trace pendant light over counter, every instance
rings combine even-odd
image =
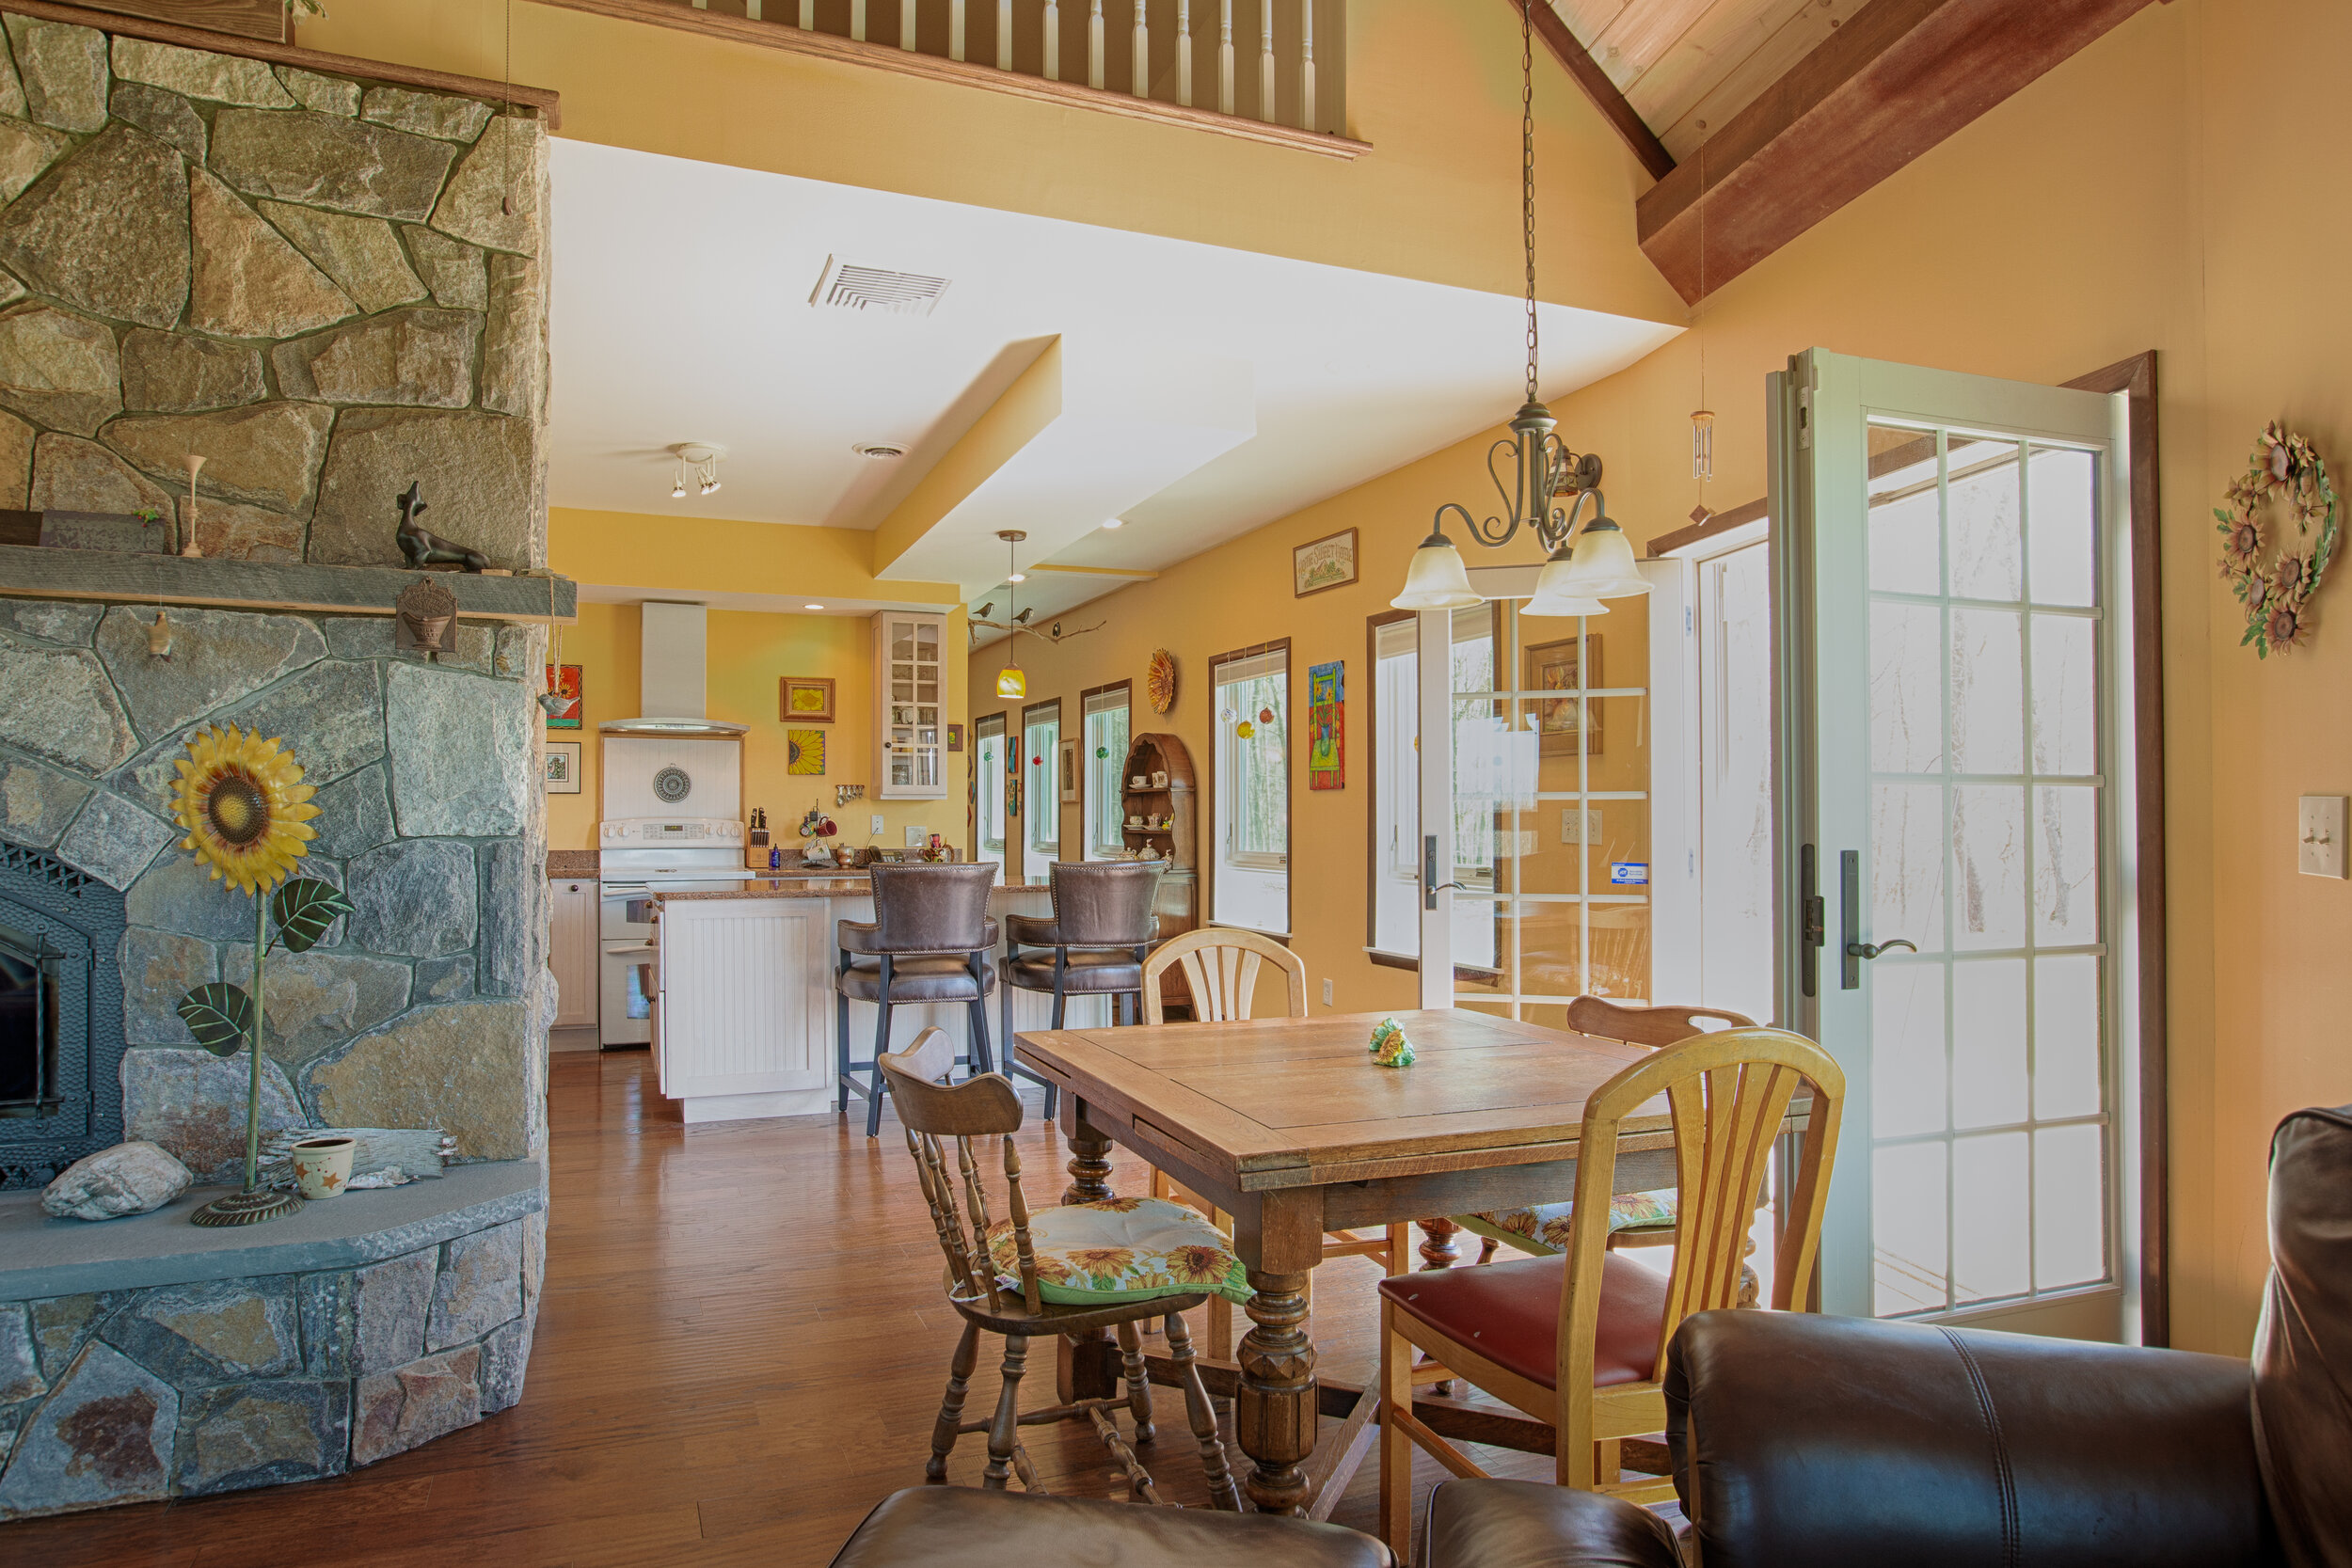
[[[1525,525],[1548,551],[1534,596],[1520,613],[1538,616],[1589,616],[1608,613],[1601,600],[1647,594],[1629,541],[1609,515],[1599,485],[1603,466],[1597,454],[1572,452],[1556,434],[1556,421],[1538,395],[1538,326],[1536,311],[1532,27],[1532,0],[1522,0],[1522,207],[1526,292],[1526,401],[1508,424],[1512,436],[1490,447],[1487,465],[1506,514],[1481,523],[1463,506],[1450,501],[1438,507],[1431,531],[1412,556],[1404,591],[1391,602],[1397,609],[1422,610],[1470,608],[1485,602],[1469,579],[1463,560],[1443,528],[1447,513],[1455,513],[1473,540],[1491,548],[1507,545]],[[1506,487],[1495,463],[1507,451],[1513,479]],[[1576,525],[1588,499],[1594,506],[1580,533]],[[1565,508],[1554,504],[1561,497],[1574,498]]]
[[[1017,633],[1009,629],[1019,625],[1016,613],[1018,586],[1025,578],[1017,567],[1017,546],[1026,538],[1025,531],[1008,530],[999,531],[997,536],[1008,544],[1009,559],[1008,590],[1008,663],[996,673],[995,693],[1000,698],[1024,699],[1027,693],[1025,674],[1017,662]]]

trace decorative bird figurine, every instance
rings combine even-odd
[[[481,552],[447,539],[422,528],[417,517],[430,505],[421,498],[421,482],[415,482],[398,498],[402,521],[395,536],[410,568],[420,568],[430,562],[457,562],[468,572],[480,573],[489,565],[488,558]]]

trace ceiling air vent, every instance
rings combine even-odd
[[[812,306],[916,317],[930,316],[949,286],[949,279],[846,262],[837,257],[830,257],[811,299]]]

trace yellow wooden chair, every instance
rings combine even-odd
[[[1619,1479],[1620,1441],[1662,1430],[1667,1416],[1661,1380],[1669,1340],[1687,1315],[1734,1306],[1740,1285],[1742,1252],[1756,1198],[1791,1099],[1804,1082],[1812,1092],[1797,1180],[1786,1202],[1772,1293],[1774,1309],[1800,1309],[1808,1299],[1845,1088],[1842,1071],[1820,1046],[1788,1031],[1750,1028],[1690,1037],[1626,1068],[1587,1101],[1578,1156],[1576,1208],[1565,1259],[1530,1257],[1472,1268],[1411,1274],[1382,1282],[1380,1521],[1391,1548],[1405,1551],[1411,1513],[1413,1447],[1423,1448],[1457,1477],[1486,1473],[1413,1416],[1414,1351],[1553,1429],[1557,1482],[1646,1503],[1674,1496],[1670,1478]],[[1619,1138],[1629,1119],[1654,1120],[1661,1093],[1670,1107],[1680,1199],[1673,1273],[1664,1278],[1606,1247]]]
[[[1145,963],[1143,978],[1144,1022],[1148,1026],[1166,1022],[1159,978],[1169,967],[1178,967],[1190,991],[1195,1022],[1211,1022],[1250,1019],[1260,978],[1269,965],[1282,974],[1286,990],[1286,1018],[1304,1018],[1308,1013],[1306,971],[1302,960],[1289,949],[1265,937],[1239,928],[1213,927],[1184,933],[1161,945]],[[1409,1226],[1397,1222],[1373,1237],[1344,1230],[1327,1234],[1322,1257],[1366,1256],[1380,1260],[1385,1274],[1397,1274],[1408,1266]],[[1231,1356],[1232,1346],[1232,1306],[1219,1297],[1209,1302],[1205,1337],[1208,1354],[1220,1360]],[[1156,1168],[1152,1177],[1152,1196],[1184,1200],[1210,1214],[1221,1231],[1231,1235],[1232,1217],[1182,1188]]]

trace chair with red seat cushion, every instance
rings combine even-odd
[[[1670,1478],[1620,1481],[1616,1469],[1621,1440],[1664,1429],[1667,1410],[1660,1375],[1668,1341],[1687,1315],[1734,1306],[1740,1291],[1743,1246],[1775,1142],[1798,1087],[1809,1083],[1811,1097],[1798,1178],[1786,1200],[1772,1305],[1786,1311],[1807,1301],[1845,1088],[1842,1071],[1818,1045],[1788,1031],[1750,1028],[1689,1037],[1627,1068],[1588,1099],[1581,1130],[1572,1228],[1565,1255],[1392,1276],[1382,1285],[1380,1513],[1384,1539],[1401,1550],[1410,1520],[1412,1447],[1427,1449],[1456,1475],[1485,1475],[1477,1465],[1412,1415],[1415,1352],[1550,1427],[1558,1483],[1648,1503],[1674,1496]],[[1672,1129],[1678,1196],[1673,1272],[1664,1277],[1606,1249],[1619,1138]]]

